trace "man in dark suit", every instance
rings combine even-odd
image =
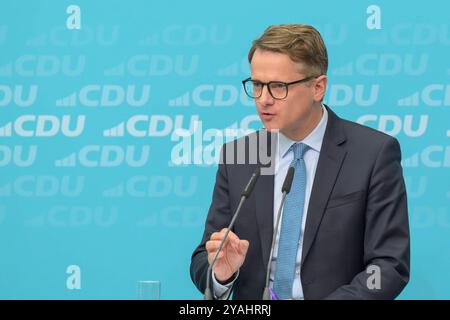
[[[258,142],[258,149],[268,148],[257,139],[261,132],[278,133],[276,152],[270,155],[276,165],[272,175],[261,175],[252,194],[244,204],[241,212],[214,265],[211,282],[215,299],[226,299],[233,293],[233,299],[262,299],[272,240],[275,228],[275,249],[270,265],[270,286],[279,299],[393,299],[402,291],[409,279],[409,253],[410,247],[406,192],[400,163],[401,157],[400,147],[396,139],[377,131],[340,118],[327,106],[321,104],[326,90],[328,60],[326,48],[318,31],[308,25],[276,25],[268,28],[261,37],[255,40],[249,54],[251,77],[243,82],[247,94],[255,99],[257,111],[266,129],[241,139]],[[211,204],[201,242],[192,255],[191,278],[201,292],[205,290],[208,267],[216,253],[249,178],[261,162],[244,164],[222,161],[219,165]],[[289,166],[296,168],[291,191],[287,196],[280,225],[275,225],[281,194],[281,186]],[[221,160],[235,146],[235,142],[224,145]]]

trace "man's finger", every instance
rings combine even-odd
[[[214,252],[208,253],[208,262],[211,264],[217,252],[218,251],[212,251]],[[216,262],[217,264],[217,261],[221,259],[223,256],[223,252],[221,252],[223,251],[219,252]]]
[[[221,232],[216,232],[212,233],[210,239],[213,240],[222,240],[225,234],[227,229],[225,228],[220,231]]]
[[[231,231],[230,232],[228,236],[229,239],[235,243],[238,243],[239,239],[240,240],[238,236],[236,234]]]
[[[206,249],[208,252],[213,251],[211,250],[217,251],[220,245],[221,241],[215,240],[211,240],[205,243],[207,244],[205,245]]]
[[[247,253],[249,246],[249,241],[245,240],[240,240],[239,245],[239,253],[245,256]]]

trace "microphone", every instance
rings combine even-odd
[[[235,221],[239,214],[242,206],[246,199],[250,196],[259,177],[261,172],[259,166],[254,172],[251,177],[249,181],[244,189],[241,194],[241,198],[238,206],[228,227],[226,232],[214,257],[211,263],[208,268],[207,273],[206,286],[204,294],[204,300],[213,300],[213,297],[210,285],[210,279],[212,275],[212,269],[223,246],[227,237],[235,222]]]
[[[294,167],[290,166],[286,175],[284,182],[282,186],[282,197],[279,209],[277,215],[276,223],[274,228],[272,241],[269,259],[267,265],[265,286],[263,294],[263,300],[278,300],[274,292],[269,288],[270,270],[270,266],[273,255],[276,237],[280,221],[281,213],[287,195],[290,191],[295,171]]]

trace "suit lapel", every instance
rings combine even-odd
[[[256,221],[258,228],[260,238],[262,253],[263,262],[266,264],[269,258],[273,229],[273,205],[274,183],[274,175],[261,175],[258,182],[255,186],[255,195]]]
[[[305,229],[302,254],[302,264],[303,264],[313,243],[325,210],[327,204],[347,151],[342,144],[346,139],[344,132],[341,126],[341,120],[326,106],[328,113],[328,122],[324,137],[318,162],[308,208],[307,219]]]

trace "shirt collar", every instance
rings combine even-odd
[[[320,153],[323,140],[327,124],[328,118],[328,113],[326,108],[322,105],[323,114],[319,123],[310,134],[301,141],[295,141],[290,139],[280,132],[279,135],[279,154],[283,157],[285,156],[291,146],[295,143],[301,142],[307,145],[311,148]]]

